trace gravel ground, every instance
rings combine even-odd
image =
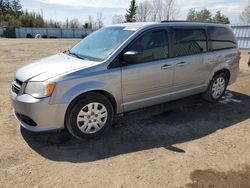
[[[236,83],[229,87],[225,97],[217,104],[211,104],[202,100],[199,96],[190,97],[137,111],[116,119],[113,127],[102,137],[98,139],[85,141],[79,141],[73,138],[65,131],[34,134],[19,127],[11,113],[11,107],[8,94],[12,75],[15,70],[21,66],[35,60],[67,49],[78,40],[68,40],[0,39],[0,124],[1,128],[0,137],[0,187],[115,187],[155,187],[222,188],[233,187],[250,188],[250,182],[250,80],[250,69],[246,64],[250,55],[243,51],[240,74]]]

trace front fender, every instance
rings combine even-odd
[[[89,81],[89,82],[74,84],[76,85],[71,86],[68,84],[64,84],[57,86],[57,90],[54,95],[52,100],[54,104],[55,103],[60,104],[69,103],[78,96],[84,93],[92,91],[99,90],[105,91],[109,93],[115,97],[116,98],[119,93],[120,93],[118,89],[111,85],[100,81]]]

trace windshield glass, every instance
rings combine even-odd
[[[70,50],[70,53],[74,53],[80,57],[95,61],[100,61],[104,60],[120,45],[131,35],[135,32],[135,28],[122,27],[118,26],[116,27],[109,27],[103,28],[93,33],[84,39]]]

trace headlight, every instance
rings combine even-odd
[[[34,97],[35,98],[43,98],[51,96],[53,92],[55,87],[55,83],[53,82],[28,82],[25,88],[24,93],[28,94]]]

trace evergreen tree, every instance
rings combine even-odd
[[[0,16],[6,15],[6,14],[10,9],[10,4],[8,0],[0,0]]]
[[[137,7],[136,2],[135,0],[131,0],[129,9],[128,9],[126,14],[125,17],[126,22],[133,22],[135,19],[136,11]]]
[[[196,13],[195,8],[191,8],[193,9],[190,9],[187,15],[187,20],[190,21],[195,21],[196,19]]]
[[[11,3],[11,8],[13,12],[17,14],[21,13],[22,7],[20,1],[21,0],[12,0]]]
[[[215,17],[212,17],[212,13],[207,9],[204,9],[200,11],[196,11],[195,9],[190,9],[187,15],[187,20],[190,21],[210,21],[208,22],[212,21],[216,23],[229,24],[230,22],[229,18],[224,15],[221,14],[221,11],[217,11],[215,15],[213,16]]]
[[[0,0],[0,27],[44,27],[61,28],[63,24],[59,22],[57,22],[53,20],[52,19],[48,21],[44,20],[41,14],[33,12],[29,12],[26,10],[22,10],[22,6],[20,2],[20,0]],[[68,18],[66,21],[66,28],[70,28],[70,24]],[[80,25],[80,23],[77,24]]]
[[[5,8],[5,1],[4,0],[0,0],[0,16],[4,16],[3,15]]]
[[[218,23],[226,24],[230,24],[229,18],[224,15],[221,14],[221,11],[217,11],[214,17],[213,18],[213,22]]]
[[[11,14],[13,12],[11,6],[11,2],[8,0],[3,0],[4,2],[4,9],[3,13],[4,15],[9,14]]]
[[[190,9],[188,14],[187,15],[187,20],[190,21],[212,21],[212,14],[208,9],[204,9],[200,11],[196,11],[195,9]]]
[[[202,10],[197,12],[196,15],[198,21],[212,21],[212,14],[208,9],[204,9]]]

